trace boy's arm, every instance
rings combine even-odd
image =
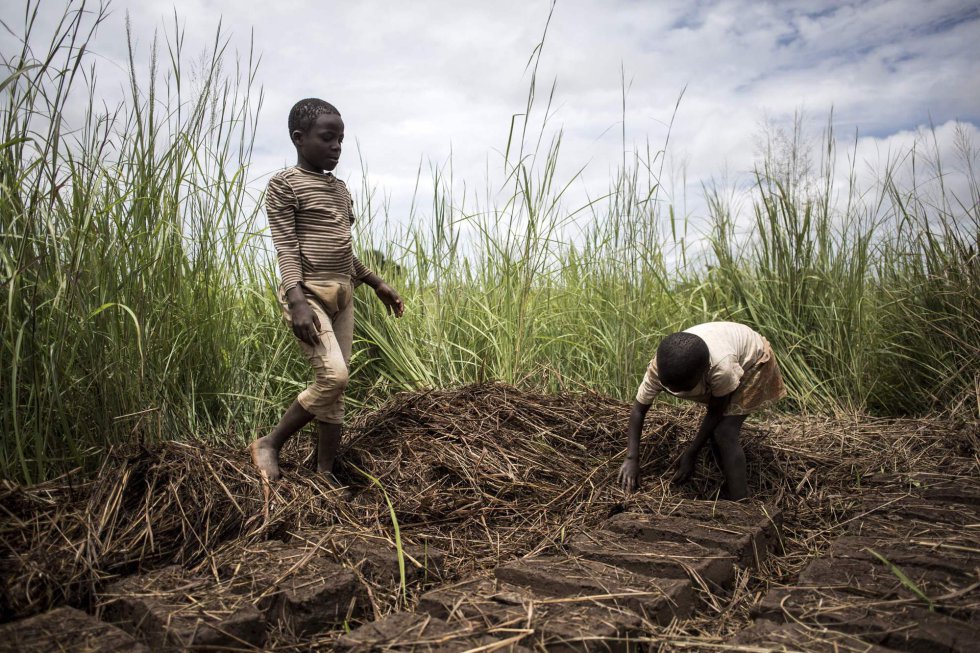
[[[376,294],[385,306],[389,314],[393,314],[397,317],[402,317],[404,310],[404,304],[398,293],[374,272],[366,269],[366,274],[358,278],[364,283],[374,289]]]
[[[319,334],[321,326],[318,318],[308,304],[301,284],[297,284],[286,290],[286,294],[293,331],[297,338],[314,347],[319,343]]]
[[[285,181],[274,176],[269,182],[265,198],[267,217],[279,264],[282,284],[285,289],[294,334],[301,340],[316,347],[320,326],[318,319],[308,305],[301,284],[302,280],[302,268],[299,244],[295,229],[296,200],[293,191]]]
[[[676,463],[676,470],[672,478],[673,482],[682,483],[688,480],[694,472],[698,454],[724,416],[724,411],[728,404],[731,394],[720,397],[711,396],[708,402],[707,411],[695,436],[678,459]]]
[[[628,426],[627,456],[619,472],[619,480],[624,490],[633,491],[639,487],[639,448],[643,424],[650,405],[634,401],[631,411]]]
[[[287,182],[278,176],[274,176],[269,181],[265,195],[265,202],[267,217],[273,242],[275,247],[280,270],[281,281],[284,288],[290,289],[303,281],[299,240],[296,233],[295,216],[298,205],[295,194]]]

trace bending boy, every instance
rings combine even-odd
[[[628,491],[636,490],[639,483],[639,444],[644,420],[651,404],[660,392],[666,391],[676,396],[706,404],[707,411],[695,437],[678,459],[672,481],[679,483],[689,480],[695,469],[698,454],[705,443],[709,442],[716,461],[724,474],[723,497],[735,500],[747,497],[746,460],[739,439],[741,426],[749,414],[768,407],[786,395],[780,371],[767,340],[749,327],[731,322],[710,322],[668,335],[660,344],[639,388],[631,412],[628,429],[628,452],[619,474],[621,485]]]
[[[269,481],[280,478],[279,451],[285,442],[312,419],[317,421],[317,468],[333,483],[332,469],[340,443],[344,411],[343,394],[347,385],[353,335],[353,288],[355,281],[371,286],[390,314],[400,317],[405,309],[399,294],[360,262],[352,250],[351,226],[354,220],[352,200],[345,183],[330,173],[338,164],[344,137],[344,124],[337,109],[321,99],[303,99],[291,108],[288,120],[289,133],[297,153],[297,164],[271,177],[265,197],[268,219],[281,273],[280,303],[285,317],[314,371],[314,382],[297,397],[271,433],[252,442],[249,447],[254,465]]]

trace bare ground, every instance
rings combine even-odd
[[[843,627],[819,611],[836,604],[838,613],[888,600],[890,612],[905,610],[919,624],[922,611],[949,619],[946,630],[977,619],[978,516],[971,503],[979,496],[976,419],[947,417],[901,420],[767,415],[750,418],[743,432],[753,510],[780,515],[780,527],[755,561],[734,556],[728,568],[704,564],[724,542],[690,544],[714,515],[694,514],[713,504],[721,476],[706,456],[691,485],[673,488],[662,480],[701,416],[697,409],[660,405],[651,410],[643,440],[643,490],[628,497],[614,485],[625,442],[627,405],[592,394],[540,395],[497,383],[400,395],[353,423],[338,477],[348,488],[334,491],[316,477],[307,437],[288,444],[283,456],[284,480],[270,488],[260,485],[244,451],[174,442],[112,453],[95,478],[66,477],[28,488],[5,483],[0,494],[0,608],[6,631],[45,632],[45,627],[17,621],[66,604],[102,620],[142,624],[132,632],[153,647],[209,642],[226,650],[260,645],[278,650],[330,650],[347,644],[343,633],[395,613],[400,635],[388,636],[389,648],[419,627],[406,612],[426,617],[425,628],[440,630],[428,617],[437,609],[429,592],[461,583],[483,583],[482,597],[531,572],[505,570],[551,558],[602,561],[603,550],[633,555],[624,573],[671,579],[690,576],[668,544],[651,548],[661,557],[647,567],[651,549],[629,551],[633,536],[587,542],[582,537],[607,532],[617,522],[657,519],[657,542],[668,539],[665,518],[691,520],[679,542],[698,564],[689,610],[655,608],[621,609],[615,598],[595,608],[619,615],[576,614],[595,632],[608,622],[650,650],[827,650],[828,637],[857,638],[832,642],[840,650],[916,650],[920,640],[875,637],[873,627]],[[534,635],[483,623],[458,650],[545,647]],[[553,588],[546,599],[514,597],[515,604],[557,614]],[[435,639],[449,651],[455,636],[452,628]],[[205,637],[202,613],[220,625]],[[406,554],[399,568],[396,540]]]

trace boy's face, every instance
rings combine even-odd
[[[340,116],[336,114],[320,114],[310,128],[305,132],[298,130],[294,131],[291,136],[297,151],[298,160],[297,165],[304,169],[319,172],[334,170],[338,163],[342,148],[342,144],[344,137],[344,124]]]

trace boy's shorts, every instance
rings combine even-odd
[[[724,415],[745,415],[767,409],[787,395],[778,364],[774,356],[768,341],[765,341],[765,352],[761,360],[744,373],[739,385],[733,393]]]
[[[343,393],[348,383],[348,369],[352,348],[354,319],[353,306],[353,289],[351,278],[346,275],[329,275],[321,280],[303,282],[307,302],[320,322],[319,341],[315,347],[296,339],[314,371],[314,382],[299,394],[296,401],[318,421],[337,424],[343,423],[344,411]],[[284,289],[280,289],[279,300],[284,319],[291,328],[292,322]]]
[[[724,412],[724,416],[748,415],[768,408],[787,395],[778,365],[768,341],[763,338],[765,349],[761,358],[751,367],[745,371]],[[684,397],[699,403],[709,404],[710,395],[706,394],[699,396]]]

